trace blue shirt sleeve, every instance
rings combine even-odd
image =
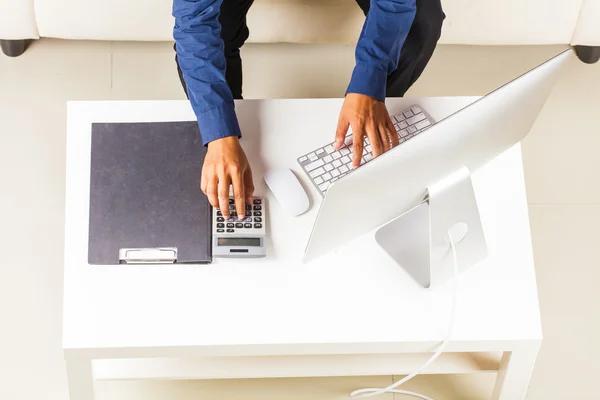
[[[370,9],[362,29],[356,49],[356,63],[349,86],[346,93],[354,93],[368,95],[381,101],[385,100],[387,76],[397,68],[401,49],[412,25],[416,11],[415,0],[370,0]]]
[[[174,0],[173,7],[173,16],[175,17],[174,36],[179,63],[183,74],[191,104],[197,118],[201,136],[205,145],[214,140],[230,136],[241,136],[240,128],[236,117],[233,96],[225,78],[226,63],[224,53],[224,46],[221,37],[221,27],[218,20],[221,6],[223,0]]]

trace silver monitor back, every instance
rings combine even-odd
[[[443,179],[447,174],[465,166],[472,172],[520,141],[528,134],[551,91],[562,68],[572,55],[572,50],[567,50],[432,126],[426,131],[366,164],[329,187],[322,203],[305,252],[304,261],[309,261],[395,218],[422,203],[428,186]],[[348,218],[348,209],[361,211]]]

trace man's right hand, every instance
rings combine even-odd
[[[254,190],[251,168],[237,137],[232,136],[215,140],[209,143],[202,172],[201,183],[201,191],[206,194],[211,205],[220,209],[224,217],[230,218],[229,201],[230,185],[233,185],[233,190],[237,215],[245,216],[245,204],[251,204]]]

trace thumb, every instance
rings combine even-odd
[[[337,150],[343,146],[345,141],[345,137],[348,131],[349,125],[350,125],[348,121],[341,115],[338,121],[338,125],[336,131],[334,144],[334,148]]]

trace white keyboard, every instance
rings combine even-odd
[[[325,146],[298,158],[299,163],[320,193],[324,196],[329,186],[334,182],[351,172],[353,149],[350,143],[351,135],[346,136],[346,145],[339,150],[335,151],[332,143]],[[399,142],[400,144],[414,137],[433,124],[433,122],[421,108],[415,105],[403,111],[391,116],[392,121],[399,136]],[[369,139],[365,137],[365,143],[361,165],[369,161],[373,158]]]

